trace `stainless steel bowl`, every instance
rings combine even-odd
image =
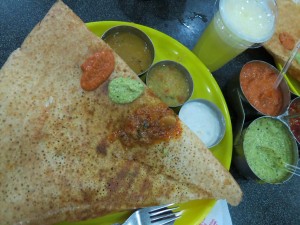
[[[161,66],[173,66],[181,72],[185,77],[188,83],[189,91],[188,96],[183,103],[174,105],[169,105],[169,107],[174,107],[174,108],[182,106],[185,102],[189,100],[193,93],[194,88],[194,84],[193,79],[191,75],[187,69],[181,64],[175,61],[169,60],[162,60],[164,61],[160,61],[152,65],[149,69],[146,75],[145,82],[148,86],[150,77],[154,75],[150,72],[154,69]]]
[[[235,140],[234,147],[233,162],[236,167],[241,174],[246,177],[258,181],[267,183],[268,182],[262,179],[262,178],[257,176],[252,168],[250,167],[245,154],[244,147],[244,138],[248,128],[248,126],[246,126],[243,130],[238,139]],[[267,116],[262,116],[252,121],[250,124],[254,122],[263,118],[270,118],[276,120],[286,127],[286,130],[289,135],[291,143],[292,143],[292,161],[293,159],[292,165],[297,166],[299,156],[298,153],[298,147],[296,141],[293,136],[293,135],[288,126],[279,119],[275,117]],[[277,184],[285,182],[290,179],[293,175],[292,173],[287,172],[286,176],[285,176],[280,180],[270,183],[273,184]]]
[[[299,117],[299,113],[294,114],[291,114],[291,107],[294,105],[299,107],[296,108],[299,108],[300,106],[300,97],[295,97],[290,103],[286,112],[281,115],[280,114],[277,118],[281,120],[288,125],[296,140],[298,144],[300,144],[300,140],[299,135],[297,135],[298,130],[300,129],[300,125],[299,124],[292,126],[292,122],[295,122],[295,120],[299,120],[300,116]]]
[[[182,106],[179,112],[179,117],[191,130],[195,132],[197,136],[201,139],[208,148],[211,148],[219,144],[223,138],[225,134],[226,128],[226,124],[225,119],[220,109],[212,102],[205,99],[199,99],[201,98],[188,101]],[[208,135],[211,135],[210,139],[203,138]],[[200,115],[205,112],[211,115]],[[209,119],[213,119],[213,121],[209,121]],[[213,129],[217,129],[214,132]]]
[[[127,32],[131,33],[135,35],[144,41],[147,47],[147,49],[149,49],[151,57],[151,62],[147,68],[141,72],[137,73],[138,76],[140,76],[146,73],[153,63],[155,56],[155,51],[154,46],[149,36],[141,30],[135,27],[126,25],[120,25],[111,28],[104,33],[101,38],[102,38],[105,42],[107,38],[119,33]],[[130,54],[129,52],[126,54]]]
[[[289,105],[291,97],[290,91],[285,79],[282,79],[282,80],[278,87],[281,91],[283,95],[283,103],[280,111],[276,116],[283,114],[287,109]],[[253,108],[257,113],[264,116],[264,115],[268,116],[268,115],[260,111],[253,106],[248,100],[244,94],[244,92],[240,84],[239,83],[239,88],[241,96],[241,100],[249,106]],[[245,66],[249,64],[255,63],[259,63],[263,64],[267,66],[277,74],[279,74],[279,72],[277,68],[276,68],[272,65],[266,62],[259,60],[253,60],[251,61],[250,61],[244,65],[241,71],[242,71]]]

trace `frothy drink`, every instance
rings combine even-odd
[[[209,25],[200,38],[193,51],[211,71],[215,71],[249,47],[256,43],[262,43],[268,40],[274,33],[276,17],[276,5],[275,1],[267,0],[262,0],[258,1],[252,0],[219,0],[219,8]]]

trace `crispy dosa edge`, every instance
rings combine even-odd
[[[286,49],[280,42],[279,37],[280,33],[285,32],[292,36],[296,44],[299,39],[300,41],[300,28],[299,24],[300,16],[300,3],[297,4],[291,0],[277,0],[278,11],[278,15],[277,20],[276,29],[274,34],[270,40],[264,44],[265,49],[273,56],[275,62],[279,63],[283,66],[288,59],[290,55],[291,51]],[[291,65],[290,69],[288,70],[288,74],[289,74],[300,82],[300,64],[294,60]]]
[[[59,0],[51,9],[42,22],[35,27],[19,49],[12,53],[0,72],[0,120],[4,123],[1,127],[1,161],[0,165],[1,195],[1,217],[5,224],[12,224],[24,220],[33,220],[32,224],[51,224],[55,222],[66,220],[79,220],[106,214],[106,213],[154,204],[158,204],[170,202],[183,202],[191,199],[214,198],[212,194],[199,186],[197,181],[190,184],[184,179],[175,179],[167,175],[160,175],[153,167],[130,160],[126,160],[128,156],[116,160],[117,155],[115,151],[109,151],[110,147],[105,147],[104,156],[98,151],[103,144],[99,139],[107,135],[110,129],[102,129],[108,124],[103,122],[101,107],[110,106],[111,113],[108,119],[118,118],[120,112],[130,112],[131,106],[112,106],[107,96],[107,83],[96,91],[87,93],[81,90],[78,82],[81,75],[80,65],[89,55],[104,47],[109,47],[87,30],[82,21],[66,6]],[[116,55],[117,62],[116,71],[112,74],[111,79],[117,76],[130,76],[138,79],[120,58]],[[242,196],[238,186],[234,186],[237,191],[235,195]],[[224,167],[216,166],[225,173],[230,176]],[[240,200],[233,199],[230,203],[237,204]],[[113,179],[120,173],[117,182]],[[133,173],[123,173],[132,169]],[[113,184],[111,188],[106,185]],[[101,105],[100,110],[96,105]]]

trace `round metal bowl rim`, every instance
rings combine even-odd
[[[245,128],[246,130],[244,134],[244,136],[247,132],[248,127],[253,123],[254,121],[259,120],[263,118],[270,118],[276,120],[280,122],[286,127],[288,132],[289,132],[292,139],[293,145],[293,152],[295,156],[295,162],[292,164],[296,166],[298,161],[299,155],[298,150],[297,143],[288,125],[278,118],[273,116],[261,116],[252,121],[249,125],[249,126]],[[246,155],[244,153],[245,160],[248,165],[248,166],[255,176],[260,180],[266,183],[273,184],[281,184],[289,180],[293,175],[291,172],[291,174],[286,176],[286,178],[282,180],[277,182],[277,181],[273,183],[267,182],[256,175],[253,170],[248,163]],[[242,143],[243,153],[244,151],[244,146]]]
[[[170,107],[174,108],[179,107],[186,103],[188,101],[189,101],[193,93],[194,89],[194,82],[192,77],[190,73],[186,67],[180,63],[176,61],[172,60],[161,60],[151,65],[146,74],[145,82],[147,86],[148,76],[149,76],[152,69],[161,64],[168,64],[175,65],[181,71],[184,73],[185,77],[187,77],[189,86],[189,94],[187,99],[181,104],[169,106]]]
[[[240,81],[241,73],[245,66],[252,63],[257,62],[262,63],[271,67],[272,69],[273,70],[279,73],[279,70],[274,66],[267,62],[260,60],[253,60],[249,61],[243,65],[241,71],[240,69],[239,78],[239,85],[241,92],[241,93],[247,101],[253,108],[254,109],[259,113],[264,116],[270,116],[272,115],[268,115],[262,112],[257,109],[249,102],[244,93],[244,91],[241,85],[240,86]],[[287,91],[288,96],[287,96],[289,100],[287,104],[282,106],[282,109],[280,114],[274,116],[278,116],[284,113],[285,113],[288,108],[291,97],[291,94],[287,83],[285,79],[282,79],[281,83],[279,84],[280,86],[284,85],[284,87]],[[283,90],[283,87],[280,89]]]
[[[221,128],[219,137],[216,140],[212,145],[206,147],[211,148],[219,144],[223,139],[225,135],[226,131],[226,122],[223,114],[216,104],[215,104],[211,101],[202,98],[198,98],[196,99],[188,100],[188,101],[184,103],[182,107],[183,107],[188,104],[194,102],[199,102],[204,104],[217,113],[219,118],[220,118],[220,124]],[[179,113],[180,115],[180,110]]]
[[[136,75],[140,76],[146,73],[150,69],[153,64],[155,57],[155,50],[154,45],[151,39],[145,32],[138,28],[133,26],[127,25],[118,25],[112,27],[107,30],[102,34],[101,39],[105,41],[106,40],[104,39],[118,31],[132,31],[146,42],[149,50],[150,50],[151,54],[151,62],[145,71],[141,72]]]

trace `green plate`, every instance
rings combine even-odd
[[[216,157],[223,164],[225,168],[229,169],[231,163],[232,153],[232,126],[228,109],[223,95],[217,83],[210,72],[200,60],[187,48],[180,43],[169,36],[163,33],[148,27],[140,25],[134,23],[114,21],[105,21],[101,22],[95,22],[87,23],[87,27],[100,38],[104,32],[113,26],[122,25],[129,25],[138,28],[146,33],[151,39],[154,45],[155,51],[155,58],[154,62],[167,59],[177,61],[186,67],[192,75],[194,83],[194,92],[191,98],[203,98],[214,102],[221,110],[225,118],[226,124],[226,131],[223,140],[216,146],[210,149]],[[209,213],[217,200],[195,200],[186,203],[180,204],[180,208],[184,210],[182,216],[175,223],[175,225],[199,225]],[[111,224],[124,221],[130,214],[130,212],[121,212],[112,214],[102,217],[86,221],[70,223],[61,223],[58,225],[111,225]]]

